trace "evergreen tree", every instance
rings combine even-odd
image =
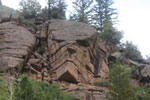
[[[64,0],[48,0],[48,17],[51,18],[61,19],[65,19],[66,18],[65,14],[66,10],[66,6],[67,6]]]
[[[114,26],[114,22],[116,21],[116,15],[117,17],[116,8],[115,10],[112,6],[113,4],[113,0],[96,0],[96,3],[93,8],[94,13],[93,18],[92,16],[93,21],[92,25],[95,26],[95,27],[98,31],[100,33],[100,37],[106,42],[106,44],[112,45],[114,46],[120,43],[120,39],[121,40],[123,36],[122,37],[122,32],[118,31]]]
[[[123,33],[122,32],[117,30],[117,29],[113,27],[113,24],[109,18],[107,18],[104,22],[103,28],[102,29],[102,33],[101,31],[100,36],[106,43],[106,44],[114,46],[121,43],[120,42],[120,41],[123,37]]]
[[[88,23],[90,15],[91,11],[92,13],[91,6],[93,2],[93,0],[75,0],[77,1],[73,2],[74,8],[76,10],[76,14],[75,12],[71,17],[71,19],[73,19],[80,22]]]
[[[96,3],[93,8],[94,14],[92,18],[94,21],[93,20],[93,24],[101,33],[103,30],[103,29],[105,22],[111,21],[109,22],[113,23],[113,19],[115,19],[112,17],[118,14],[116,13],[114,8],[112,7],[113,3],[113,1],[111,0],[96,0]]]
[[[124,56],[127,58],[129,58],[136,61],[143,59],[141,53],[138,49],[137,46],[136,46],[131,42],[127,41],[124,45],[123,43],[124,52]]]
[[[111,86],[110,85],[110,90],[107,96],[107,100],[137,100],[135,93],[135,92],[132,87],[130,83],[130,77],[129,70],[126,68],[128,67],[120,64],[115,64],[111,67],[113,67],[110,72],[110,79],[109,79]]]
[[[23,17],[27,19],[36,17],[37,14],[41,11],[41,7],[40,3],[36,0],[22,0],[20,3],[20,5],[21,9],[20,9],[22,13],[22,15],[25,16]]]

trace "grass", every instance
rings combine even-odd
[[[107,80],[103,81],[93,83],[97,86],[104,87],[110,87],[110,85],[109,81],[105,81]]]

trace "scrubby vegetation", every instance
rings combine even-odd
[[[143,59],[141,54],[137,47],[138,46],[136,46],[131,42],[127,41],[124,45],[123,43],[124,52],[124,56],[127,58],[129,58],[136,61],[140,59]]]
[[[108,94],[108,100],[137,100],[135,99],[136,97],[133,90],[131,85],[130,84],[129,79],[129,75],[130,75],[128,70],[126,70],[126,67],[120,64],[121,65],[116,64],[114,68],[113,67],[110,73],[110,80],[109,78],[111,86],[110,87],[111,90]]]
[[[28,76],[24,75],[23,75],[20,81],[14,84],[13,87],[13,100],[74,100],[75,98],[75,96],[66,92],[63,91],[59,89],[59,86],[52,84],[48,85],[48,86],[46,85],[42,82],[40,82],[40,83],[30,79]],[[10,100],[11,96],[10,85],[9,85],[10,83],[6,80],[5,79],[5,78],[0,77],[0,100]]]
[[[0,100],[9,100],[10,96],[9,88],[8,87],[8,82],[4,79],[6,78],[0,77]]]
[[[110,90],[107,95],[107,99],[110,100],[150,100],[150,95],[149,97],[150,90],[149,88],[139,87],[133,87],[130,82],[131,77],[130,68],[126,67],[128,66],[123,65],[116,63],[118,64],[114,64],[113,67],[110,72],[109,84],[109,88]]]
[[[75,96],[67,93],[59,89],[59,87],[57,85],[51,84],[48,86],[41,82],[42,83],[39,83],[35,81],[30,79],[26,76],[23,76],[20,82],[15,85],[14,88],[14,100],[74,100]]]

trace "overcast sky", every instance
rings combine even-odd
[[[119,20],[118,25],[118,29],[123,31],[124,33],[124,37],[123,41],[127,40],[131,41],[136,45],[137,45],[143,56],[150,54],[150,20],[150,0],[114,0],[115,4],[114,3],[114,7],[118,9],[119,16],[118,19]],[[2,0],[2,3],[7,6],[12,7],[12,8],[17,9],[19,8],[19,4],[20,0]],[[66,0],[68,4],[68,11],[71,11],[72,9],[71,0]],[[45,6],[47,1],[45,0],[39,0],[41,4],[43,7]]]

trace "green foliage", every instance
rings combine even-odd
[[[38,50],[39,52],[39,54],[43,54],[44,53],[44,49],[41,45]]]
[[[14,96],[14,100],[41,100],[43,96],[43,94],[41,92],[42,90],[39,84],[38,84],[34,81],[29,79],[27,76],[23,76],[20,82],[15,85]]]
[[[129,80],[129,76],[130,76],[128,71],[125,66],[121,65],[115,64],[111,71],[110,72],[110,84],[111,84],[110,88],[110,92],[108,94],[107,99],[110,100],[137,100],[134,92],[133,89],[130,84]]]
[[[128,42],[128,40],[124,45],[123,43],[124,52],[124,56],[127,58],[129,58],[136,61],[142,59],[143,59],[141,54],[137,47],[138,46],[135,46],[132,42]]]
[[[137,100],[150,100],[150,94],[149,96],[150,92],[150,89],[149,88],[145,88],[137,87],[139,88],[134,88],[135,93],[137,98]]]
[[[117,10],[112,7],[113,3],[113,0],[94,0],[96,1],[94,6],[93,9],[94,12],[93,13],[92,20],[93,18],[92,23],[95,27],[96,27],[98,31],[102,32],[103,30],[103,28],[107,20],[108,22],[108,19],[111,23],[115,22],[117,14],[116,11]]]
[[[15,85],[14,96],[14,100],[74,100],[75,97],[74,96],[63,91],[59,89],[59,87],[53,84],[52,84],[48,86],[47,86],[43,83],[39,83],[29,79],[27,76],[23,76],[20,82]]]
[[[108,20],[104,23],[103,31],[100,33],[100,37],[105,41],[106,41],[106,44],[113,45],[115,45],[120,44],[120,40],[124,37],[123,36],[122,32],[121,32],[114,28],[112,23]]]
[[[41,8],[41,7],[40,3],[36,0],[21,0],[20,5],[21,9],[19,10],[21,11],[23,16],[24,16],[25,19],[28,19],[36,17],[39,12],[40,12]]]
[[[65,19],[67,17],[65,16],[66,6],[67,6],[64,0],[48,0],[48,8],[47,8],[46,8],[44,12],[41,13],[47,13],[46,16],[47,14],[49,18],[61,19]],[[47,12],[46,9],[48,10]]]
[[[74,11],[73,15],[70,16],[70,20],[75,20],[81,22],[88,23],[89,22],[89,18],[92,11],[91,8],[91,6],[93,2],[93,0],[75,0],[77,1],[73,2],[73,6],[75,10],[75,13]]]
[[[22,18],[23,24],[25,24],[27,26],[33,26],[34,24],[34,23],[33,19],[26,19]]]
[[[102,81],[94,83],[96,86],[105,87],[110,87],[110,85],[109,81]]]
[[[8,82],[2,77],[0,77],[0,100],[9,100],[10,96],[8,85]]]

